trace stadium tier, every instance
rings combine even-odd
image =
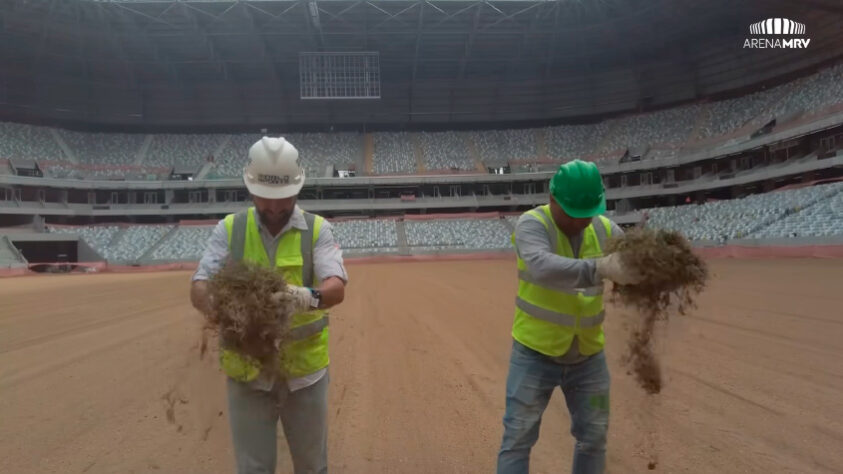
[[[371,173],[378,175],[408,175],[426,172],[461,172],[477,170],[477,163],[494,168],[512,164],[515,172],[520,164],[564,161],[577,158],[600,162],[617,161],[627,150],[646,159],[674,158],[685,149],[692,150],[728,141],[739,132],[747,136],[774,118],[781,122],[816,119],[826,111],[837,110],[843,102],[843,65],[837,65],[777,87],[732,99],[680,106],[664,110],[609,119],[590,125],[569,125],[541,128],[456,132],[373,132],[371,156],[367,157],[364,135],[359,133],[269,133],[285,135],[298,149],[308,176],[317,177],[331,176],[333,167],[367,173],[366,160],[371,159]],[[12,123],[0,123],[0,158],[10,160],[36,160],[47,176],[98,179],[162,179],[171,169],[188,170],[198,178],[238,177],[242,171],[248,149],[261,134],[151,134],[91,133]]]
[[[731,239],[768,237],[773,238],[796,236],[820,236],[843,235],[843,208],[839,205],[843,183],[838,183],[753,195],[738,199],[709,202],[703,204],[656,208],[648,210],[649,215],[648,226],[680,231],[692,240],[724,241]],[[818,218],[818,213],[824,210],[828,212]]]
[[[386,252],[397,251],[398,243],[396,220],[372,219],[370,220],[356,220],[338,221],[333,224],[333,233],[335,238],[346,251],[355,252],[364,252],[381,251]]]
[[[423,132],[419,134],[419,139],[426,169],[430,171],[443,170],[459,170],[463,171],[476,170],[471,154],[469,144],[469,134],[462,132],[447,132],[429,133]]]
[[[213,226],[180,226],[167,236],[163,240],[152,252],[149,259],[153,261],[179,261],[183,260],[192,261],[198,261],[214,228]]]
[[[417,169],[417,163],[415,155],[415,145],[412,134],[404,132],[398,133],[375,133],[373,139],[374,146],[373,155],[373,170],[375,174],[415,174]]]
[[[648,227],[682,231],[691,241],[723,242],[738,239],[774,239],[800,237],[828,237],[843,238],[843,181],[747,196],[743,198],[677,206],[646,209]],[[448,218],[409,216],[405,218],[339,219],[332,223],[334,237],[348,256],[387,254],[416,254],[507,250],[512,248],[511,236],[519,215],[491,216],[480,214],[472,218]],[[48,226],[47,232],[76,234],[107,261],[120,263],[149,263],[198,261],[213,229],[213,225],[124,225]]]
[[[498,218],[492,219],[445,219],[435,220],[405,221],[408,244],[411,250],[416,249],[427,251],[432,250],[494,250],[511,248],[509,236],[510,232],[507,226]]]

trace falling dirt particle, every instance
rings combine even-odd
[[[219,411],[218,413],[218,417],[221,417],[223,415],[223,411]]]
[[[656,468],[657,464],[656,462],[652,462],[652,461],[648,463],[648,469],[650,470],[654,470]]]
[[[207,332],[203,329],[201,336],[200,352],[199,356],[200,360],[202,360],[208,348],[208,337]]]
[[[182,432],[183,428],[183,426],[181,425],[179,425],[177,431],[178,432]]]
[[[166,409],[165,413],[167,419],[170,424],[175,424],[175,412],[174,408],[177,400],[176,396],[174,395],[175,389],[174,387],[162,396],[162,400],[164,400],[166,404]]]

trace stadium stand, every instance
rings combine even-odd
[[[69,148],[80,163],[85,163],[101,165],[129,166],[133,165],[136,157],[148,135],[143,134],[97,133],[78,132],[58,129],[58,134]]]
[[[306,134],[285,134],[286,138],[298,149],[302,164],[305,168],[306,175],[312,177],[326,177],[326,167],[333,165],[345,168],[355,165],[361,152],[360,135],[352,133],[310,133]]]
[[[701,128],[699,138],[709,138],[727,134],[741,127],[767,109],[774,95],[769,91],[752,94],[738,98],[714,102],[707,105],[708,119]]]
[[[772,104],[769,115],[773,117],[787,117],[797,114],[820,110],[827,107],[843,103],[843,65],[839,65],[826,69],[806,78],[796,81],[796,86],[791,88],[792,92],[786,95],[780,100]]]
[[[52,233],[71,233],[76,234],[90,246],[94,250],[102,256],[106,257],[105,253],[120,230],[120,226],[101,226],[96,226],[60,227],[47,226],[46,231]]]
[[[594,140],[598,140],[606,131],[606,127],[603,123],[594,125],[587,125],[565,126],[550,127],[546,129],[545,137],[548,156],[553,159],[563,161],[575,159],[582,159],[592,153],[596,145]]]
[[[333,233],[335,238],[340,245],[344,252],[396,252],[398,245],[396,225],[395,220],[381,219],[373,219],[369,220],[350,220],[333,222]]]
[[[749,235],[750,238],[816,237],[843,236],[843,181],[832,184],[811,189],[822,196],[812,204],[808,204],[804,208],[790,209],[784,217]]]
[[[650,209],[648,226],[681,231],[691,240],[723,241],[728,239],[745,238],[751,235],[772,235],[761,231],[795,212],[792,222],[799,222],[798,212],[830,197],[839,191],[839,184],[832,184],[761,194],[752,195],[739,199],[709,202],[704,204],[667,207]],[[770,230],[777,237],[787,236],[785,231]]]
[[[14,251],[9,241],[4,237],[0,235],[0,268],[8,268],[20,266],[25,263],[20,257],[18,252]]]
[[[473,132],[471,136],[476,145],[482,161],[489,166],[501,165],[513,161],[529,161],[537,159],[536,129],[518,129],[516,130],[498,130]]]
[[[704,146],[731,137],[739,130],[750,133],[749,125],[760,126],[773,118],[787,121],[843,104],[843,63],[783,85],[737,98],[679,107],[603,121],[597,124],[556,126],[543,129],[517,129],[468,132],[374,133],[373,170],[375,174],[414,174],[417,170],[414,142],[418,139],[425,167],[429,170],[474,170],[472,142],[484,164],[494,167],[512,163],[567,160],[577,158],[601,161],[618,158],[614,153],[628,148],[647,149],[644,159],[661,159],[676,156],[680,146]],[[245,163],[247,150],[261,135],[257,134],[154,134],[145,153],[139,156],[149,135],[141,134],[78,132],[31,125],[0,122],[0,159],[36,160],[47,176],[103,179],[128,178],[161,179],[171,165],[198,169],[208,161],[215,163],[207,178],[238,177]],[[329,165],[348,167],[363,163],[362,135],[355,133],[292,133],[284,134],[299,149],[307,174],[312,177],[327,176]],[[539,133],[544,133],[546,156],[539,156]],[[11,172],[7,163],[0,163],[0,174]]]
[[[302,165],[308,177],[321,177],[325,176],[327,166],[333,165],[346,167],[357,164],[358,156],[361,152],[360,135],[352,133],[316,133],[300,134],[296,133],[286,134],[278,134],[288,139],[299,151]],[[218,178],[239,177],[246,163],[249,148],[263,135],[257,134],[238,134],[232,136],[219,155],[214,157],[215,166],[213,171],[207,176],[211,179]]]
[[[108,261],[119,262],[135,262],[140,258],[158,242],[161,238],[173,229],[173,225],[143,225],[127,227],[122,234],[112,241],[109,246],[105,248],[104,256]]]
[[[77,234],[96,251],[108,261],[122,263],[126,262],[133,263],[148,251],[164,236],[173,229],[173,225],[141,225],[124,227],[116,226],[47,227],[47,231],[53,233],[73,233]]]
[[[405,222],[408,244],[413,250],[458,250],[471,249],[486,250],[505,249],[511,247],[510,232],[503,222],[498,218],[491,219],[442,219]]]
[[[416,161],[411,138],[409,133],[405,132],[400,132],[396,133],[373,133],[374,145],[373,168],[374,174],[415,174],[416,170]]]
[[[686,140],[693,127],[701,108],[697,105],[674,108],[645,114],[641,114],[619,119],[613,123],[608,124],[613,133],[594,151],[599,155],[612,151],[630,148],[640,148],[657,144],[669,147],[678,147]]]
[[[151,253],[150,260],[173,261],[186,260],[198,261],[201,256],[214,228],[213,226],[180,226],[172,233],[156,248]]]
[[[246,164],[248,151],[251,146],[262,136],[258,134],[236,134],[232,135],[225,147],[220,151],[219,155],[214,157],[214,169],[207,176],[209,179],[241,176],[243,168]]]
[[[60,161],[64,159],[64,155],[51,133],[50,128],[20,124],[0,122],[0,157],[10,159],[14,158],[21,159],[41,160]]]
[[[467,143],[468,133],[448,132],[431,133],[421,132],[419,136],[426,167],[429,170],[474,170],[475,166],[471,157]]]
[[[227,135],[223,134],[155,134],[147,152],[144,164],[148,166],[165,166],[178,165],[182,167],[201,167],[217,150],[222,144]]]

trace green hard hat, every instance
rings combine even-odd
[[[550,193],[566,214],[574,218],[589,218],[604,213],[606,209],[605,194],[602,178],[597,167],[594,163],[579,160],[575,160],[561,165],[550,181]]]

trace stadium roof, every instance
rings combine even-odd
[[[461,0],[287,0],[263,1],[198,0],[3,0],[0,28],[0,79],[3,85],[0,108],[5,114],[95,122],[164,125],[411,123],[478,122],[588,116],[685,101],[749,85],[840,56],[839,27],[842,7],[834,0],[785,1],[781,0],[556,0],[465,1]],[[382,88],[381,100],[350,103],[346,101],[304,102],[299,99],[299,52],[379,52]],[[752,22],[779,15],[807,24],[812,48],[801,51],[746,51],[740,46]]]

